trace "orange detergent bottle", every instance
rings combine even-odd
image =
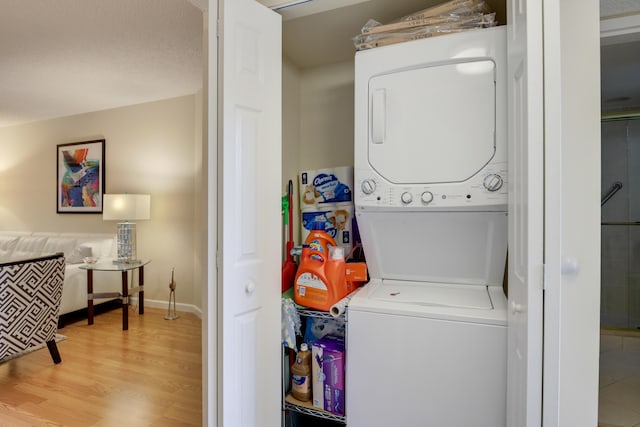
[[[344,248],[337,246],[334,240],[324,229],[324,223],[315,223],[303,246],[299,267],[294,281],[294,299],[297,304],[322,311],[329,311],[332,305],[348,294],[347,290],[344,255]]]

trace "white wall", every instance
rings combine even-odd
[[[115,222],[104,222],[100,214],[56,214],[56,145],[105,138],[105,171],[106,193],[151,193],[151,220],[138,222],[138,256],[153,259],[145,271],[145,297],[152,300],[167,300],[171,270],[174,266],[177,285],[176,295],[178,303],[193,304],[201,308],[201,286],[194,286],[194,265],[198,255],[194,247],[194,236],[198,230],[196,212],[196,186],[201,170],[200,152],[195,149],[201,145],[201,96],[192,95],[167,100],[8,127],[0,128],[0,230],[115,233]]]

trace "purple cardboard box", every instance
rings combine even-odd
[[[344,366],[345,358],[344,341],[340,338],[327,336],[316,341],[313,346],[323,351],[316,352],[317,356],[321,354],[320,359],[316,361],[322,368],[324,382],[323,386],[324,390],[324,410],[339,415],[345,415],[344,374]]]

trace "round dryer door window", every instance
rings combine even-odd
[[[496,107],[495,80],[495,63],[490,60],[478,60],[461,62],[457,61],[390,73],[373,77],[369,82],[369,96],[368,159],[372,167],[389,182],[400,184],[450,183],[464,182],[480,171],[492,158],[495,152]]]

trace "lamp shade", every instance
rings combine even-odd
[[[121,220],[125,221],[144,220],[150,219],[150,195],[146,194],[104,194],[103,199],[103,220]]]

